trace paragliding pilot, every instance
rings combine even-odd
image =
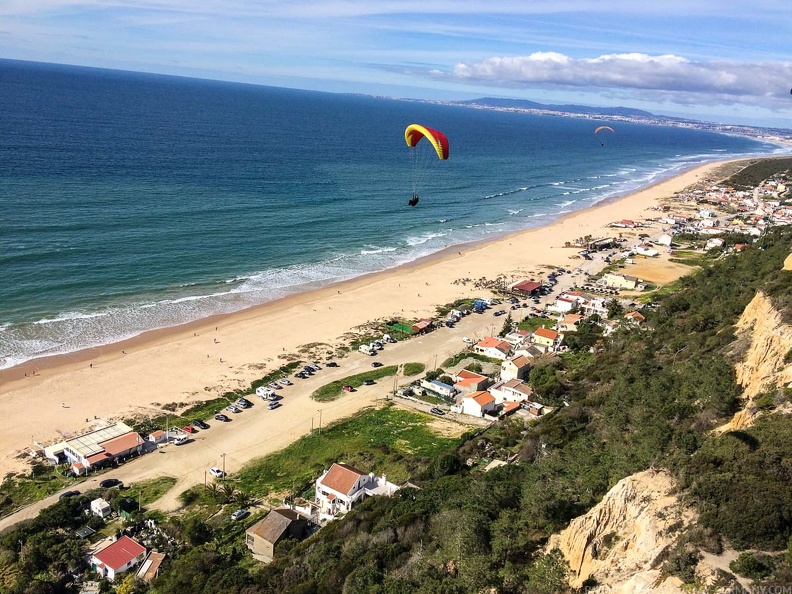
[[[417,193],[413,193],[412,198],[408,201],[408,205],[412,207],[414,207],[418,204],[419,200],[419,197]]]

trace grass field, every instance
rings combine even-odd
[[[348,419],[331,425],[302,438],[285,449],[254,461],[232,477],[239,489],[256,496],[265,496],[271,492],[290,491],[294,486],[297,491],[307,487],[334,462],[345,462],[365,472],[373,472],[378,475],[386,474],[389,481],[399,484],[423,470],[417,465],[426,464],[441,452],[454,447],[459,439],[440,436],[428,424],[434,420],[426,415],[402,410],[392,405],[377,409],[367,409]]]

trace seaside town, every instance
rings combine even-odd
[[[459,286],[473,284],[482,294],[440,307],[433,318],[381,320],[362,330],[341,350],[321,361],[316,352],[307,362],[303,353],[245,389],[227,393],[205,406],[147,419],[106,420],[94,417],[91,430],[19,447],[17,458],[29,467],[17,477],[44,475],[57,468],[61,489],[20,506],[13,495],[4,494],[0,531],[59,502],[79,501],[80,515],[71,520],[84,563],[92,577],[84,581],[75,566],[76,592],[90,594],[106,591],[106,584],[132,580],[152,581],[179,544],[146,509],[155,501],[134,483],[159,475],[162,462],[189,450],[216,461],[218,449],[211,446],[213,432],[232,430],[238,419],[257,414],[282,414],[297,391],[310,384],[316,406],[368,388],[379,402],[427,415],[456,436],[458,431],[480,432],[497,424],[517,421],[526,426],[569,403],[557,388],[554,360],[562,354],[599,352],[603,341],[614,332],[640,332],[647,318],[641,312],[655,304],[643,297],[657,287],[657,273],[674,266],[673,260],[729,257],[749,244],[760,244],[770,228],[792,223],[788,174],[776,174],[751,189],[739,189],[703,180],[653,206],[642,219],[611,221],[612,237],[583,237],[565,244],[577,265],[567,268],[548,265],[528,278],[458,279]],[[222,453],[219,464],[207,464],[201,485],[222,503],[217,510],[230,523],[246,523],[244,532],[236,536],[257,562],[270,563],[277,557],[281,542],[304,540],[370,497],[389,497],[404,489],[421,489],[419,485],[348,464],[342,457],[317,473],[299,490],[289,488],[280,501],[253,497],[239,489]],[[435,358],[431,367],[411,362],[411,345],[441,340],[455,346],[446,362]],[[486,472],[515,461],[483,440],[483,448],[466,459],[467,466]],[[326,432],[319,407],[315,428],[312,416],[310,437]],[[386,366],[380,361],[390,349],[400,349],[397,360]],[[353,360],[357,373],[344,375]],[[333,379],[320,388],[321,376]],[[3,486],[14,485],[10,473]]]

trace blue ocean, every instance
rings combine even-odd
[[[317,92],[114,71],[0,60],[0,369],[34,358],[100,345],[215,314],[235,311],[288,295],[406,263],[451,246],[542,225],[564,214],[633,190],[700,163],[721,158],[779,152],[778,147],[748,139],[685,129],[485,110],[423,102]],[[445,132],[451,145],[448,161],[430,160],[416,173],[402,133],[413,122]],[[617,130],[604,141],[592,130],[603,123]],[[406,206],[414,187],[421,197],[417,208]]]

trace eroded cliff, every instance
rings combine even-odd
[[[547,550],[558,547],[570,565],[570,586],[579,587],[589,578],[594,578],[598,584],[607,584],[608,592],[636,593],[641,591],[664,592],[680,592],[681,581],[675,578],[661,579],[660,568],[653,566],[663,551],[674,543],[681,530],[695,520],[694,512],[681,504],[675,493],[675,485],[671,475],[664,471],[649,470],[628,477],[620,481],[607,493],[601,502],[586,514],[573,520],[567,528],[550,539]]]

